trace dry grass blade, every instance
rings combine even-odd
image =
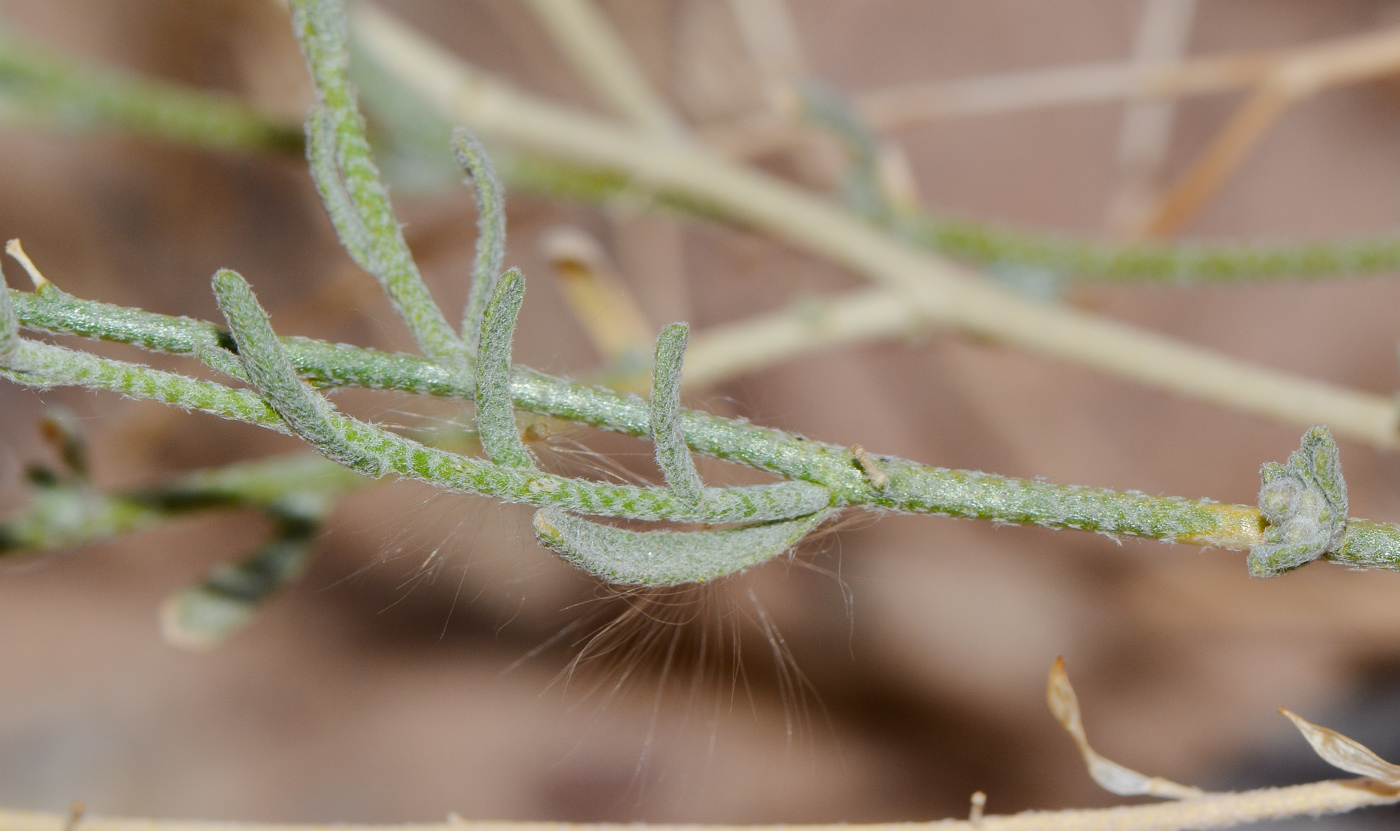
[[[1140,67],[1133,63],[1112,62],[1049,68],[951,80],[914,83],[868,93],[857,98],[857,106],[875,129],[891,130],[923,123],[965,117],[1150,97],[1174,97],[1222,92],[1256,84],[1265,76],[1273,61],[1269,54],[1248,54],[1195,59],[1178,65]]]
[[[1191,786],[1182,785],[1160,777],[1150,777],[1107,759],[1093,750],[1089,744],[1084,730],[1077,698],[1068,678],[1063,658],[1057,658],[1050,672],[1047,688],[1047,700],[1052,713],[1076,742],[1084,759],[1090,775],[1098,785],[1112,793],[1124,796],[1147,795],[1170,799],[1193,799],[1206,796],[1206,792]]]
[[[867,288],[827,297],[804,298],[784,309],[707,329],[693,336],[687,358],[684,387],[701,388],[728,378],[775,364],[801,354],[864,341],[916,335],[930,323],[929,318],[897,293],[883,288]]]

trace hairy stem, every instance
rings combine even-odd
[[[516,421],[511,385],[512,364],[511,351],[516,321],[524,298],[525,282],[519,271],[513,269],[500,279],[483,311],[480,327],[476,365],[476,420],[483,448],[495,463],[506,467],[535,468],[535,460],[522,439]]]
[[[478,234],[469,296],[463,311],[461,333],[469,352],[475,354],[480,336],[481,320],[487,301],[491,296],[500,273],[505,254],[506,224],[504,191],[489,158],[477,139],[465,130],[458,129],[452,132],[453,150],[459,164],[467,174],[475,195],[478,209]]]
[[[1263,543],[1263,518],[1256,507],[1067,485],[934,467],[888,456],[874,456],[889,481],[875,489],[851,449],[813,441],[774,429],[691,410],[681,410],[678,420],[685,442],[694,451],[829,489],[834,507],[852,506],[1068,528],[1241,550]],[[227,332],[212,324],[79,300],[50,286],[39,293],[10,292],[16,315],[25,328],[127,343],[171,354],[194,355],[200,347],[220,348],[229,342]],[[298,338],[280,339],[298,374],[320,387],[347,385],[469,399],[474,390],[454,367],[430,359]],[[653,429],[650,404],[637,396],[557,378],[527,369],[516,369],[511,378],[511,395],[517,408],[629,435],[647,438]],[[148,372],[178,380],[180,386],[211,398],[207,406],[188,407],[277,429],[285,429],[276,413],[253,394],[129,365],[84,377],[83,385],[145,397],[127,377]],[[1400,526],[1351,520],[1341,548],[1326,559],[1366,567],[1393,567],[1400,559]],[[528,484],[493,490],[493,495],[529,497]],[[118,363],[61,349],[82,362],[97,366]],[[34,383],[34,378],[10,372],[17,381]],[[195,395],[176,396],[188,405]],[[59,348],[25,342],[26,347]]]
[[[431,296],[408,249],[372,155],[354,90],[349,80],[349,57],[343,7],[338,3],[319,0],[293,0],[292,7],[294,28],[312,74],[323,115],[312,120],[314,142],[323,138],[334,145],[334,165],[329,164],[327,152],[319,165],[313,156],[313,169],[323,194],[331,193],[326,206],[333,219],[348,219],[351,208],[358,227],[336,230],[367,248],[361,265],[376,277],[425,353],[436,357],[462,355],[466,347]],[[321,174],[333,177],[333,181],[320,181]]]

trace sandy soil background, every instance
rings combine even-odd
[[[1239,554],[924,517],[857,518],[808,548],[797,564],[774,563],[714,590],[621,600],[534,546],[525,509],[398,484],[352,496],[335,513],[308,574],[224,648],[193,656],[162,643],[155,616],[162,597],[257,544],[267,529],[250,516],[211,516],[45,558],[12,558],[0,567],[0,804],[60,810],[77,797],[98,813],[255,820],[398,821],[466,818],[752,822],[916,820],[963,814],[974,789],[989,793],[988,811],[1115,804],[1092,784],[1044,704],[1044,677],[1055,655],[1066,656],[1098,750],[1137,769],[1219,789],[1330,776],[1274,708],[1282,704],[1400,759],[1400,577],[1318,566],[1272,581],[1250,579]],[[1254,502],[1260,462],[1284,459],[1302,432],[1025,354],[934,332],[912,339],[817,354],[702,391],[689,403],[836,442],[943,465],[1236,502]],[[212,155],[124,137],[63,137],[8,129],[0,132],[0,235],[20,238],[51,279],[74,294],[171,313],[216,317],[207,281],[217,267],[235,267],[252,281],[282,332],[406,349],[411,343],[371,283],[340,250],[298,160]],[[508,258],[531,278],[516,351],[518,361],[553,372],[586,374],[598,360],[553,283],[537,243],[546,230],[569,223],[600,237],[656,324],[683,318],[699,329],[860,281],[754,234],[514,195]],[[812,73],[850,94],[920,79],[1127,57],[1141,7],[1138,2],[793,2]],[[1303,238],[1385,231],[1400,221],[1400,93],[1383,81],[1326,93],[1288,114],[1188,230],[1190,236]],[[1395,350],[1400,283],[1381,277],[1261,288],[1080,290],[1069,299],[1116,318],[1253,361],[1383,394],[1400,386]],[[11,0],[0,4],[6,25],[34,41],[155,76],[237,93],[272,112],[298,118],[311,94],[281,10],[262,0]],[[898,132],[926,202],[940,210],[1086,234],[1100,233],[1117,174],[1113,159],[1122,107],[1105,105],[957,121]],[[46,403],[72,407],[92,435],[97,482],[112,487],[150,482],[170,473],[297,449],[291,440],[114,396],[0,386],[0,480],[9,509],[24,504],[23,466],[52,459],[35,428]],[[603,3],[670,98],[693,120],[715,119],[753,105],[726,5],[715,0]],[[529,89],[583,106],[594,106],[523,7],[508,1],[386,3],[451,49]],[[1389,4],[1356,0],[1202,0],[1190,47],[1196,54],[1294,44],[1371,29],[1392,18]],[[465,191],[399,200],[410,244],[446,307],[462,302],[475,222],[471,197]],[[1393,455],[1343,442],[1353,515],[1400,519],[1400,470]],[[1239,100],[1218,95],[1182,106],[1167,174],[1181,173]],[[646,472],[646,446],[581,432],[557,438],[545,455],[562,470],[587,470],[587,446]],[[465,416],[424,402],[361,394],[340,399],[348,409],[389,421]],[[632,608],[617,648],[567,674],[584,636]]]

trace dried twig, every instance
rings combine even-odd
[[[1144,236],[1165,236],[1177,231],[1206,204],[1278,119],[1297,99],[1297,95],[1286,86],[1267,82],[1244,102],[1184,175],[1156,205],[1151,207],[1134,232]]]
[[[642,128],[659,135],[675,138],[684,136],[685,128],[669,107],[654,91],[626,48],[614,26],[590,0],[531,0],[531,8],[576,69],[602,101],[628,120]]]
[[[83,831],[780,831],[1012,831],[1179,831],[1222,828],[1274,819],[1332,814],[1400,802],[1400,790],[1365,779],[1350,779],[1216,795],[1193,800],[1103,809],[1027,812],[1014,815],[985,815],[977,821],[949,819],[924,823],[849,824],[760,826],[723,825],[606,823],[588,824],[540,822],[474,821],[457,818],[443,823],[377,825],[351,824],[278,824],[109,818],[89,815],[82,822]],[[0,810],[0,831],[63,831],[66,815],[40,812]]]
[[[1107,222],[1110,231],[1135,228],[1152,205],[1156,183],[1166,157],[1175,110],[1175,102],[1167,98],[1130,100],[1124,110],[1117,151],[1117,161],[1121,180],[1109,203]],[[1196,0],[1149,0],[1145,4],[1133,57],[1134,65],[1148,67],[1179,63],[1186,51],[1197,5]]]
[[[1224,92],[1258,86],[1285,66],[1308,67],[1326,80],[1327,87],[1392,74],[1400,61],[1400,28],[1389,29],[1288,49],[1197,58],[1177,64],[1149,66],[1118,62],[1043,69],[947,81],[924,82],[858,95],[856,104],[874,128],[888,130],[923,122],[969,116],[1127,99],[1164,98]]]
[[[1336,43],[1329,47],[1303,51],[1277,59],[1255,91],[1239,109],[1190,169],[1163,199],[1139,229],[1143,234],[1167,235],[1183,226],[1224,182],[1282,113],[1295,103],[1322,90],[1400,71],[1400,30],[1394,29],[1372,35]]]
[[[760,172],[737,167],[701,149],[648,139],[645,135],[525,95],[460,62],[386,14],[368,5],[359,5],[351,23],[365,52],[445,118],[462,121],[491,138],[592,168],[623,172],[640,186],[687,195],[695,201],[722,206],[725,213],[853,269],[888,287],[932,322],[1167,389],[1301,425],[1329,424],[1335,431],[1382,447],[1398,445],[1396,408],[1388,398],[1343,389],[1236,361],[1212,352],[1062,306],[1035,302],[975,278],[968,270],[897,240],[832,204]]]

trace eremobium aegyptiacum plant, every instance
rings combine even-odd
[[[654,341],[642,395],[551,375],[515,364],[511,352],[529,276],[506,265],[504,192],[490,154],[468,129],[452,130],[449,144],[475,195],[480,218],[469,291],[460,319],[443,312],[419,272],[379,171],[351,80],[350,37],[344,9],[334,0],[292,0],[292,21],[315,87],[316,102],[305,122],[304,147],[317,192],[347,254],[379,282],[422,354],[395,353],[278,333],[248,279],[229,269],[218,270],[211,285],[223,322],[207,322],[79,299],[46,279],[15,242],[9,249],[33,280],[33,291],[0,291],[0,373],[15,383],[43,389],[70,385],[161,402],[297,437],[319,455],[251,463],[189,476],[137,493],[93,494],[85,483],[47,482],[28,511],[5,525],[3,541],[10,550],[52,548],[136,528],[195,508],[254,507],[272,519],[273,538],[250,556],[171,598],[164,612],[172,638],[207,645],[227,638],[303,569],[316,533],[339,497],[379,479],[414,479],[439,489],[534,507],[533,532],[538,543],[609,586],[651,588],[718,582],[784,555],[843,512],[929,514],[1245,551],[1250,574],[1274,578],[1320,559],[1355,568],[1400,569],[1400,526],[1351,518],[1338,447],[1326,425],[1312,426],[1285,462],[1263,465],[1257,507],[942,468],[681,407],[690,329],[680,321],[664,327]],[[426,97],[469,109],[476,100],[481,134],[527,151],[506,160],[514,177],[594,200],[649,183],[656,202],[772,230],[860,271],[932,318],[1098,367],[1157,377],[1131,360],[1173,364],[1184,390],[1205,396],[1245,370],[1156,339],[1138,338],[1081,313],[1021,296],[928,259],[939,249],[976,261],[1019,260],[1039,268],[1175,278],[1202,271],[1233,280],[1266,271],[1305,274],[1385,266],[1396,258],[1394,241],[1275,249],[1096,247],[914,216],[879,201],[871,136],[839,100],[814,86],[801,99],[810,120],[837,134],[852,154],[852,208],[812,200],[677,141],[651,143],[581,119],[573,131],[553,129],[560,114],[463,77],[442,77],[480,95]],[[1051,681],[1051,708],[1076,740],[1096,781],[1115,793],[1180,799],[1177,813],[1099,827],[1206,827],[1226,821],[1336,810],[1400,799],[1398,771],[1350,740],[1298,719],[1306,737],[1329,762],[1367,778],[1363,785],[1326,783],[1258,807],[1125,769],[1091,751],[1061,665]],[[286,147],[297,139],[201,98],[113,82],[89,95],[89,106],[135,129],[218,147]],[[521,413],[637,437],[652,444],[661,485],[635,485],[549,472],[522,433]],[[346,387],[470,401],[478,449],[466,453],[341,411],[326,395]],[[115,342],[199,362],[223,379],[214,381],[57,345],[35,333]],[[770,474],[769,484],[714,487],[696,470],[696,453]],[[83,89],[81,73],[29,72],[17,63],[18,83],[53,83],[58,93]],[[1317,407],[1243,404],[1288,420],[1332,411],[1321,393]],[[1075,817],[1043,815],[1040,827],[1074,827]],[[392,44],[382,40],[366,48],[384,62]],[[1287,389],[1292,379],[1271,377],[1264,389]],[[1348,435],[1364,435],[1366,427],[1346,421]]]

